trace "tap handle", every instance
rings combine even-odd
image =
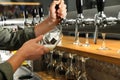
[[[41,4],[39,7],[39,12],[38,10],[40,18],[43,17],[44,17],[44,13],[43,6]]]
[[[59,9],[59,5],[58,3],[55,7],[56,11]]]
[[[79,14],[83,13],[83,0],[76,0],[76,6],[78,15]]]
[[[32,13],[33,18],[35,18],[37,14],[37,9],[35,8],[33,8]]]
[[[57,14],[57,10],[59,9],[59,4],[58,3],[55,7],[56,11]],[[57,16],[57,18],[62,18],[59,16]]]
[[[29,11],[25,10],[24,15],[27,20],[28,17],[28,12]]]
[[[64,22],[65,18],[61,18],[61,17],[57,15],[57,18],[61,20],[61,22]],[[56,10],[56,14],[58,14],[57,11],[59,8],[59,4],[56,4],[55,8]],[[55,0],[57,1],[59,0]]]
[[[28,13],[27,6],[24,6],[23,13],[25,19],[29,18],[28,17]]]
[[[104,11],[105,0],[96,0],[97,4],[97,8],[98,12],[100,12]]]

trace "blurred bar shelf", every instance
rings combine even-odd
[[[0,2],[0,5],[40,5],[40,3],[38,2]]]

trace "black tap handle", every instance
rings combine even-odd
[[[56,11],[59,9],[59,5],[58,3],[55,7]],[[60,1],[58,0],[51,0],[54,1]]]
[[[100,12],[104,11],[105,1],[106,0],[96,0],[97,5],[97,9],[99,13]]]
[[[25,13],[25,17],[27,20],[28,16],[28,11],[26,9],[24,13]]]
[[[76,0],[76,6],[78,15],[79,14],[83,13],[83,0]]]
[[[32,13],[33,18],[35,18],[37,14],[37,9],[35,8],[33,8]]]
[[[58,3],[55,7],[56,11],[59,9],[59,5]]]
[[[59,9],[59,5],[58,3],[55,7],[56,11],[56,14],[58,14],[57,11]],[[62,20],[64,19],[59,16],[56,17]],[[55,0],[57,1],[59,0]]]
[[[44,13],[43,6],[41,4],[39,7],[39,15],[40,17],[44,17]]]
[[[58,4],[55,6],[56,12],[58,15],[57,11],[59,8],[59,4]],[[59,18],[62,18],[58,16],[56,16]]]

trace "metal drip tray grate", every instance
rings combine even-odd
[[[22,66],[18,69],[17,70],[14,74],[14,80],[42,80],[39,76],[34,73],[33,74],[30,70],[23,66]]]

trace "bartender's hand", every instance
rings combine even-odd
[[[50,6],[49,12],[49,16],[43,21],[37,25],[35,27],[34,31],[36,36],[43,35],[49,31],[53,29],[60,23],[61,19],[66,17],[67,13],[66,5],[64,4],[64,0],[53,0],[53,1]],[[60,5],[57,7],[59,7],[56,11],[56,5]]]
[[[40,36],[34,39],[32,39],[24,43],[22,47],[18,50],[16,54],[15,54],[9,59],[6,61],[10,63],[14,71],[16,71],[17,68],[19,68],[24,60],[32,60],[39,59],[41,56],[42,55],[49,52],[49,49],[45,47],[40,45],[40,44],[37,43],[41,40],[42,40],[42,36]]]
[[[42,45],[38,44],[41,39],[42,41],[42,36],[40,36],[34,39],[32,39],[24,43],[23,46],[17,51],[20,52],[22,55],[23,53],[24,58],[28,60],[33,60],[37,59],[42,55],[49,52],[49,49],[45,47]]]
[[[67,14],[67,11],[66,6],[64,2],[64,0],[53,0],[53,1],[50,6],[50,13],[49,18],[50,16],[51,21],[57,21],[61,19],[59,18],[65,18]],[[58,9],[56,10],[55,6],[56,8],[56,5],[58,5]]]

